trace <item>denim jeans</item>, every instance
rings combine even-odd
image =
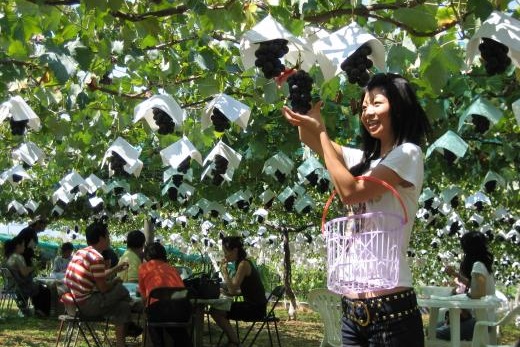
[[[406,291],[406,297],[394,299],[394,295],[390,298],[385,297],[372,299],[362,300],[355,300],[343,305],[344,310],[344,314],[342,318],[342,346],[385,347],[399,347],[403,346],[410,347],[424,347],[424,334],[421,314],[418,308],[415,293],[413,291]]]

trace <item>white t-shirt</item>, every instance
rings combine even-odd
[[[419,146],[411,143],[404,143],[391,150],[383,160],[379,159],[371,162],[370,169],[363,174],[368,174],[378,165],[383,165],[394,171],[400,177],[412,185],[408,187],[398,186],[394,187],[402,198],[406,211],[408,217],[408,221],[403,228],[403,235],[401,243],[398,279],[397,286],[408,287],[412,287],[412,274],[407,259],[407,253],[411,232],[418,207],[418,199],[422,189],[424,174],[424,156]],[[403,216],[403,210],[400,204],[389,190],[377,199],[366,202],[366,211],[381,211],[395,213]],[[361,162],[363,154],[362,150],[346,147],[342,147],[343,157],[346,165],[349,169]]]
[[[486,295],[495,295],[495,283],[494,278],[488,271],[484,263],[477,261],[473,263],[471,274],[472,277],[475,274],[479,274],[485,277],[486,285]],[[488,320],[495,321],[495,309],[488,309],[487,312]]]

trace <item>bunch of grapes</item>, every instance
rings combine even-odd
[[[11,178],[14,183],[17,183],[19,182],[24,178],[20,175],[16,174],[12,174],[12,177]]]
[[[458,196],[454,196],[450,201],[450,206],[455,209],[456,208],[459,206],[460,202],[459,198]]]
[[[496,180],[490,180],[486,182],[484,186],[487,193],[491,193],[496,190],[497,182]]]
[[[357,83],[359,86],[364,87],[368,82],[370,77],[368,71],[368,69],[372,68],[373,64],[372,60],[368,59],[367,56],[371,54],[372,50],[370,46],[366,43],[361,46],[341,63],[340,68],[346,72],[348,79],[349,83],[353,84]]]
[[[481,53],[481,56],[484,61],[484,64],[487,74],[491,76],[497,74],[503,73],[511,63],[511,58],[507,56],[509,49],[506,45],[489,38],[482,38],[482,42],[480,43],[478,47]]]
[[[172,186],[168,188],[167,192],[169,199],[173,201],[177,200],[178,195],[178,191],[177,187],[173,186]]]
[[[218,108],[214,107],[213,110],[212,114],[210,118],[216,131],[219,132],[223,132],[228,129],[230,128],[230,123],[228,119]]]
[[[302,214],[309,214],[311,210],[311,207],[308,205],[304,207],[301,211]]]
[[[326,178],[322,178],[318,180],[317,185],[317,189],[320,193],[324,193],[328,191],[329,189],[329,180],[326,179]]]
[[[291,100],[291,107],[293,111],[302,114],[306,114],[311,108],[311,95],[313,80],[307,72],[303,70],[298,70],[297,72],[288,77],[287,81],[289,88],[289,100]]]
[[[25,120],[17,121],[12,118],[10,118],[10,122],[11,130],[12,135],[24,135],[28,121],[29,120]]]
[[[448,235],[449,234],[451,236],[456,235],[454,234],[458,233],[462,226],[459,221],[454,221],[450,226]]]
[[[312,172],[306,176],[306,178],[309,182],[310,185],[317,188],[317,190],[321,193],[325,193],[329,188],[329,181],[325,178],[319,178],[316,172],[317,171]]]
[[[179,187],[182,182],[183,176],[184,175],[174,175],[171,177],[171,181],[175,186]]]
[[[188,156],[178,165],[177,170],[177,171],[186,174],[189,168],[190,168],[191,158],[192,157]]]
[[[273,39],[275,40],[265,41],[260,43],[259,46],[255,52],[255,56],[257,59],[255,61],[255,66],[260,68],[266,78],[273,78],[281,74],[285,69],[285,67],[280,60],[289,50],[287,45],[288,41],[284,39]]]
[[[489,119],[481,115],[475,114],[474,114],[470,116],[475,127],[475,130],[479,133],[484,133],[488,130],[490,126],[490,122]]]
[[[266,202],[265,203],[263,206],[266,210],[271,208],[274,201],[274,196],[273,198],[269,200]]]
[[[285,199],[284,204],[284,208],[285,206],[286,211],[291,211],[293,208],[295,200],[295,196],[293,195],[291,195]]]
[[[238,209],[242,210],[247,212],[248,211],[250,206],[250,202],[246,200],[239,200],[236,205]]]
[[[104,206],[103,202],[100,202],[99,204],[95,206],[91,206],[92,213],[96,214],[102,212],[104,208]]]
[[[175,124],[172,119],[167,113],[160,109],[156,107],[152,108],[153,114],[153,120],[154,118],[156,124],[159,128],[157,132],[162,135],[169,134],[174,132]]]
[[[283,173],[277,169],[274,173],[274,174],[276,178],[279,183],[283,183],[284,182],[286,178],[286,174]]]
[[[445,149],[443,151],[443,156],[446,161],[448,165],[448,166],[452,166],[457,158],[457,157],[452,151]]]
[[[316,186],[316,185],[318,181],[318,176],[316,172],[317,171],[314,171],[312,172],[306,176],[305,177],[311,186]]]
[[[229,161],[224,157],[219,154],[216,154],[214,158],[213,178],[212,182],[216,185],[220,185],[222,183],[224,179],[222,175],[225,174],[226,171],[228,167]]]
[[[124,170],[124,165],[126,165],[126,161],[116,152],[112,150],[112,154],[110,158],[110,166],[113,171],[117,174],[123,174],[127,172],[125,171]]]

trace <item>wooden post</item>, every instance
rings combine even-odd
[[[154,223],[149,219],[151,218],[148,218],[144,220],[144,232],[146,240],[146,244],[149,244],[153,242],[154,240]]]

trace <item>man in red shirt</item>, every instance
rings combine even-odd
[[[86,238],[88,247],[78,250],[73,257],[67,268],[64,281],[66,286],[70,289],[70,293],[79,305],[82,314],[87,317],[109,316],[115,325],[116,341],[116,347],[125,347],[125,335],[137,335],[135,324],[131,325],[131,301],[128,290],[123,286],[121,280],[117,278],[108,282],[104,259],[101,253],[110,246],[110,239],[107,225],[100,222],[95,222],[86,227]],[[123,263],[107,271],[123,271],[127,265]],[[73,304],[67,294],[63,298],[66,304]]]
[[[139,267],[138,278],[139,291],[145,303],[150,293],[154,288],[161,287],[179,287],[184,288],[184,283],[176,269],[167,262],[166,250],[160,243],[156,242],[146,246],[144,254],[145,262]],[[172,307],[163,303],[152,302],[149,307],[146,307],[148,319],[155,322],[172,321],[187,321],[192,313],[191,303],[187,300]],[[187,331],[181,328],[169,328],[165,330],[174,341],[176,346],[191,347],[192,342]],[[149,331],[154,347],[161,347],[165,346],[163,336],[163,329],[155,328]]]

